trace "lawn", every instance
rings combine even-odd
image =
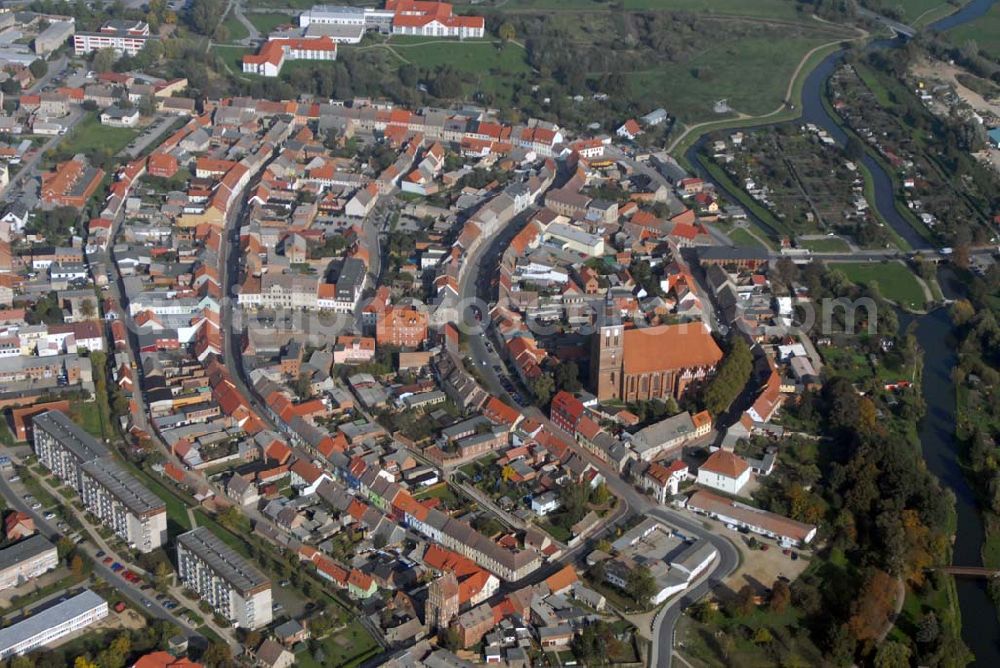
[[[101,441],[105,438],[104,427],[101,412],[96,404],[91,402],[82,403],[80,402],[75,402],[71,405],[70,416],[71,419],[88,433]]]
[[[236,46],[225,46],[214,44],[211,48],[217,56],[221,58],[227,67],[234,73],[242,73],[242,57],[249,53],[253,53],[252,49]]]
[[[684,122],[711,120],[715,115],[714,104],[723,98],[734,111],[754,116],[774,112],[784,102],[789,82],[803,56],[812,49],[833,40],[831,35],[818,33],[812,37],[789,37],[785,39],[753,38],[707,42],[703,51],[684,62],[666,63],[648,70],[628,73],[627,77],[636,100],[649,99],[667,104],[671,112]]]
[[[915,276],[905,265],[895,262],[883,263],[837,263],[831,266],[836,269],[841,271],[853,282],[862,285],[868,285],[875,281],[882,296],[897,303],[904,308],[917,309],[923,309],[925,305],[924,293]]]
[[[414,495],[415,498],[420,500],[432,498],[438,499],[445,505],[452,508],[458,507],[460,503],[459,499],[451,488],[447,483],[442,482],[436,485]]]
[[[28,489],[29,493],[42,505],[43,509],[48,509],[61,504],[50,494],[46,491],[32,473],[29,473],[27,469],[22,468],[19,472],[21,476],[24,487]]]
[[[900,0],[891,5],[903,11],[902,22],[915,27],[926,25],[930,22],[947,15],[958,9],[958,5],[938,0]]]
[[[1000,59],[1000,4],[995,4],[982,17],[956,27],[946,33],[949,39],[955,44],[961,47],[969,41],[975,41],[979,48],[992,59]]]
[[[504,73],[509,75],[526,74],[531,71],[525,50],[519,46],[510,43],[502,45],[498,42],[484,40],[455,42],[424,40],[412,42],[399,42],[394,38],[386,47],[407,61],[421,67],[434,68],[443,65],[450,65],[457,70],[478,74]]]
[[[192,528],[187,512],[188,506],[177,495],[162,484],[156,477],[137,467],[126,460],[123,465],[139,478],[146,487],[165,502],[168,520],[175,523],[186,531]]]
[[[835,237],[823,239],[816,239],[803,241],[801,245],[810,250],[816,252],[848,252],[850,248],[845,240]]]
[[[234,12],[230,11],[222,22],[227,31],[229,41],[237,41],[249,37],[249,32],[243,24],[236,16]]]
[[[742,227],[738,227],[726,233],[728,237],[736,246],[756,248],[766,248],[758,238]]]
[[[278,26],[288,24],[295,24],[296,20],[290,14],[276,13],[249,13],[247,16],[248,20],[264,35],[268,34],[275,30]]]
[[[15,445],[14,437],[8,425],[6,418],[0,418],[0,443],[11,448]]]
[[[100,149],[107,149],[113,154],[125,148],[138,135],[139,131],[131,128],[116,128],[100,125],[98,112],[90,112],[58,145],[59,150],[66,153],[73,154],[82,153],[86,155],[96,152]]]
[[[629,11],[683,11],[764,18],[800,19],[805,16],[798,12],[794,3],[783,0],[756,0],[751,3],[740,0],[624,0],[618,3],[590,0],[509,0],[503,5],[502,10],[590,11],[604,11],[613,10],[620,11],[617,6]]]
[[[296,653],[297,665],[303,668],[338,667],[357,665],[378,653],[379,647],[367,632],[362,628],[357,620],[352,620],[347,627],[334,634],[328,636],[319,641],[319,648],[322,653],[322,659],[318,658],[316,653],[309,649],[310,642],[303,644]]]

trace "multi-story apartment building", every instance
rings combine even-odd
[[[74,36],[74,47],[75,55],[79,56],[105,48],[111,48],[120,53],[125,53],[131,56],[136,55],[150,39],[154,39],[150,34],[149,25],[142,21],[107,21],[98,32],[77,32]]]
[[[82,490],[81,494],[88,511],[95,515],[133,548],[143,553],[147,553],[163,545],[167,538],[167,519],[165,502],[145,487],[119,464],[109,457],[104,457],[85,463],[82,468]]]
[[[272,620],[271,585],[269,579],[252,566],[205,527],[199,527],[177,537],[177,567],[180,581],[195,591],[219,613],[239,628],[258,629],[268,625]]]
[[[33,418],[34,451],[41,464],[55,474],[59,480],[69,485],[79,492],[81,488],[81,472],[84,464],[109,454],[106,448],[60,411],[48,411]]]
[[[33,418],[33,440],[35,453],[42,464],[79,493],[87,508],[139,552],[148,552],[161,546],[166,541],[166,504],[112,459],[107,449],[60,411],[48,411]]]
[[[82,629],[107,616],[108,612],[107,602],[91,590],[87,589],[79,594],[0,630],[0,660],[25,654]]]
[[[36,534],[20,541],[0,551],[0,590],[15,587],[59,566],[59,561],[56,547],[43,536]]]

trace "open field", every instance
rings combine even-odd
[[[810,250],[816,252],[848,252],[850,249],[847,243],[842,239],[834,237],[823,239],[814,239],[801,242],[801,245]]]
[[[842,272],[853,282],[862,285],[868,285],[875,281],[882,296],[897,303],[904,308],[921,309],[925,308],[925,301],[924,294],[916,278],[909,268],[897,262],[871,263],[838,263],[830,266]]]
[[[108,150],[113,154],[123,149],[137,136],[139,131],[131,128],[115,128],[101,125],[98,115],[95,111],[87,115],[63,140],[59,145],[59,150],[64,153],[72,154],[81,153],[89,155],[98,151],[98,149]]]
[[[892,8],[897,8],[901,13],[900,17],[903,22],[910,25],[924,25],[930,19],[937,18],[955,10],[957,6],[941,0],[901,0],[892,4]]]
[[[735,119],[726,119],[702,121],[688,125],[683,132],[674,136],[668,150],[679,159],[682,165],[689,167],[684,154],[703,135],[714,130],[747,129],[763,125],[796,119],[800,115],[802,91],[806,76],[829,55],[840,48],[840,41],[835,41],[823,45],[815,49],[806,57],[800,60],[794,80],[790,80],[788,101],[795,105],[795,109],[790,109],[786,106],[776,113],[769,112],[764,116]]]
[[[212,45],[212,51],[223,60],[226,65],[234,74],[238,74],[242,76],[242,57],[247,54],[254,52],[250,49],[245,47],[234,46]]]
[[[234,41],[241,40],[249,37],[249,33],[245,26],[238,19],[233,11],[230,11],[223,20],[222,25],[226,28],[229,40]]]
[[[761,248],[765,248],[765,246],[753,235],[744,228],[735,228],[726,234],[735,245],[744,247]]]
[[[959,26],[947,32],[946,35],[955,45],[962,46],[970,41],[975,41],[978,46],[985,54],[994,59],[1000,59],[1000,5],[994,4],[984,16]]]
[[[749,3],[738,0],[624,0],[620,3],[590,0],[509,0],[499,8],[503,11],[542,10],[570,12],[577,11],[609,11],[618,7],[627,11],[685,11],[725,15],[794,20],[805,16],[796,10],[796,3],[783,0],[759,0]],[[479,7],[473,7],[470,11],[479,11]]]
[[[427,40],[409,43],[399,42],[394,39],[385,47],[397,54],[406,61],[421,67],[433,68],[447,64],[458,70],[478,74],[490,74],[496,71],[506,74],[525,74],[531,71],[524,48],[513,44],[508,44],[499,46],[499,42],[484,40],[457,42],[453,41]]]
[[[265,35],[273,31],[277,26],[287,24],[296,24],[296,19],[289,14],[277,13],[248,13],[247,18],[261,33]]]
[[[683,120],[704,119],[714,116],[713,106],[718,100],[725,99],[730,107],[740,113],[755,116],[772,112],[784,102],[788,83],[803,56],[811,49],[831,40],[826,36],[774,40],[766,38],[740,40],[733,43],[725,42],[706,43],[705,49],[686,62],[664,64],[653,69],[628,74],[631,93],[638,98],[651,94],[657,99],[671,99],[670,110]]]

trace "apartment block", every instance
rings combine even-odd
[[[167,536],[165,503],[145,487],[112,458],[107,449],[60,411],[48,411],[33,418],[33,440],[35,453],[41,463],[60,479],[78,492],[89,510],[131,546],[141,552],[148,552],[164,544]]]
[[[271,581],[205,527],[199,527],[177,537],[177,564],[180,581],[200,595],[219,614],[225,617],[238,627],[252,629],[262,628],[270,623],[272,618]]]
[[[82,487],[81,477],[83,464],[108,455],[106,448],[60,411],[48,411],[33,418],[34,451],[40,462],[63,482],[80,492]]]
[[[134,56],[141,50],[152,37],[147,23],[140,21],[107,21],[98,32],[77,32],[74,36],[74,53],[78,56],[87,54],[105,48],[112,48],[118,53],[122,53]]]
[[[165,544],[167,537],[167,518],[165,502],[140,483],[136,478],[110,457],[104,457],[85,463],[82,468],[82,497],[88,510],[95,515],[133,548],[143,553],[147,553]]]
[[[59,563],[56,547],[51,542],[41,535],[35,534],[16,543],[0,551],[0,589],[5,590],[33,579],[57,567]]]

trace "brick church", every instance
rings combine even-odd
[[[599,401],[616,400],[630,403],[643,400],[681,397],[690,384],[704,379],[713,373],[723,354],[708,329],[699,322],[640,328],[623,325],[618,318],[605,317],[600,320],[593,336],[590,365],[592,390]]]

